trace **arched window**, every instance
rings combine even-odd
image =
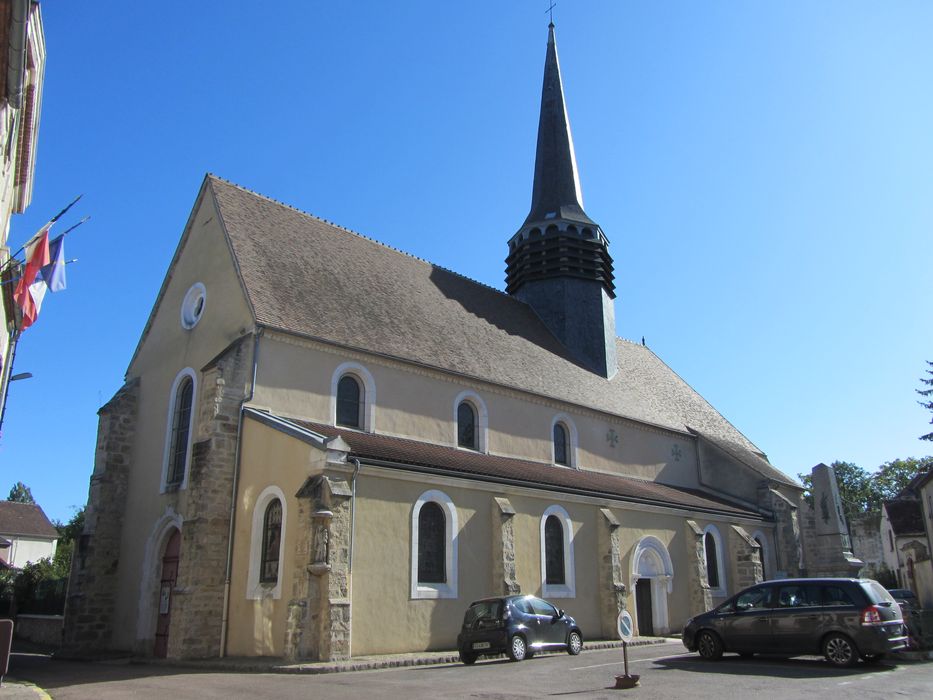
[[[708,525],[704,530],[704,556],[708,583],[712,595],[717,597],[726,596],[726,583],[724,553],[720,532],[715,525]]]
[[[458,446],[474,450],[478,449],[476,412],[472,405],[466,401],[462,401],[457,408],[457,438]]]
[[[336,405],[336,424],[340,426],[360,428],[362,424],[361,418],[364,395],[360,383],[353,375],[346,374],[338,381]]]
[[[705,545],[706,566],[708,583],[711,588],[720,588],[718,561],[716,542],[712,534],[708,532],[704,537]]]
[[[422,494],[413,505],[411,527],[411,599],[457,598],[458,593],[458,521],[456,508],[448,495],[438,490],[429,490]]]
[[[565,585],[564,551],[563,530],[558,516],[552,515],[545,520],[545,553],[546,571],[545,582],[549,585]]]
[[[185,369],[176,377],[169,399],[168,425],[163,466],[163,490],[181,488],[186,485],[187,468],[190,456],[194,412],[195,376],[193,370]]]
[[[568,438],[568,431],[563,423],[558,422],[553,425],[553,439],[554,461],[558,465],[570,466]]]
[[[246,598],[251,600],[270,599],[280,599],[283,580],[287,575],[285,548],[286,531],[288,520],[288,503],[282,489],[275,485],[269,485],[260,492],[252,508],[249,564],[247,574]]]
[[[540,527],[541,577],[542,584],[541,595],[550,598],[575,598],[575,576],[573,538],[573,524],[567,511],[559,505],[552,505],[546,509],[542,516]]]
[[[278,579],[279,567],[279,559],[282,525],[282,503],[278,498],[269,503],[265,511],[262,536],[262,546],[260,570],[260,583],[276,583]]]
[[[446,583],[446,521],[441,506],[434,502],[428,502],[421,508],[418,519],[418,583]]]

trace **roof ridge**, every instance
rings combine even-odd
[[[334,222],[246,187],[208,171],[207,176],[251,195],[342,231],[391,251],[451,274],[490,290],[524,305],[528,306],[505,291],[478,280],[472,278],[426,259]]]

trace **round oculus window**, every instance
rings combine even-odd
[[[202,283],[196,283],[188,290],[183,301],[181,309],[181,324],[186,329],[191,329],[199,322],[204,310],[206,299],[206,289]]]

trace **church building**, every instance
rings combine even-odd
[[[802,488],[644,345],[615,337],[613,265],[607,235],[584,209],[552,24],[548,35],[530,214],[507,243],[506,290],[501,292],[213,176],[205,178],[120,390],[99,412],[99,432],[85,525],[74,559],[65,623],[65,651],[78,655],[117,649],[173,658],[232,655],[331,660],[360,655],[454,648],[464,610],[476,598],[513,593],[541,595],[574,615],[587,639],[614,638],[617,613],[628,608],[642,637],[679,631],[685,620],[757,580],[807,573]]]

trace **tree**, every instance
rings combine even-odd
[[[66,524],[56,520],[53,524],[58,531],[60,537],[54,557],[54,562],[61,570],[66,572],[70,571],[72,557],[76,541],[83,531],[85,516],[85,505],[76,510],[71,519]]]
[[[919,394],[928,400],[917,402],[929,411],[933,412],[933,369],[927,369],[927,374],[931,375],[931,378],[921,378],[920,381],[929,388],[915,390]],[[929,441],[933,441],[933,431],[922,436],[918,439]],[[933,368],[933,362],[927,361],[928,365]],[[933,424],[933,419],[930,420],[931,424]]]
[[[850,521],[854,515],[880,511],[883,501],[894,499],[914,477],[933,468],[933,456],[918,458],[895,459],[882,465],[873,473],[867,472],[853,463],[838,461],[832,463],[846,519]],[[808,503],[812,504],[812,478],[810,474],[797,474],[806,490],[805,495]]]
[[[11,489],[7,500],[15,502],[34,504],[35,502],[30,489],[21,482],[17,482]]]

